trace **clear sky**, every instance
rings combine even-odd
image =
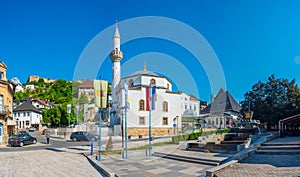
[[[163,17],[176,20],[190,27],[202,36],[214,52],[223,70],[216,69],[216,73],[224,73],[227,88],[238,101],[243,99],[243,94],[250,89],[253,84],[260,80],[264,80],[273,73],[277,77],[300,80],[300,1],[296,0],[285,1],[281,0],[231,0],[227,1],[219,0],[208,0],[182,1],[170,0],[144,1],[136,0],[126,1],[116,0],[112,1],[52,0],[16,0],[12,1],[6,0],[0,0],[0,57],[8,66],[7,74],[8,78],[17,77],[24,83],[29,75],[36,75],[47,78],[73,80],[75,67],[84,50],[95,37],[106,29],[110,30],[107,36],[108,41],[102,41],[108,49],[112,46],[111,39],[113,33],[112,26],[118,19],[121,40],[126,38],[130,31],[139,35],[145,31],[158,30],[162,34],[167,36],[174,26],[166,27],[150,23],[137,31],[137,27],[124,23],[128,20],[138,17],[152,16]],[[147,64],[147,69],[165,75],[176,84],[179,90],[199,96],[203,100],[209,101],[211,90],[211,82],[220,82],[209,80],[208,75],[213,73],[207,73],[204,64],[198,62],[199,58],[186,48],[187,46],[162,38],[140,37],[122,44],[120,49],[124,52],[124,57],[121,63],[122,67],[122,77],[127,76],[134,71],[143,69],[144,59]],[[98,60],[104,60],[100,67],[98,75],[103,79],[111,80],[111,64],[107,52],[103,52],[104,57]],[[183,33],[175,33],[176,37],[180,36],[187,41],[194,41],[189,32],[181,31]],[[86,63],[88,68],[99,64],[95,63]],[[99,52],[106,51],[99,46]],[[195,93],[195,84],[198,92]],[[197,46],[197,42],[192,43]]]

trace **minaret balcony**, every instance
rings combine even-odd
[[[110,58],[112,61],[119,60],[119,61],[122,60],[123,56],[123,53],[120,51],[113,50],[110,54]]]

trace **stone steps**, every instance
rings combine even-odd
[[[283,145],[281,146],[262,146],[258,149],[263,150],[286,150],[295,149],[299,149],[300,151],[300,145]]]
[[[300,154],[300,143],[263,143],[256,151],[257,154],[264,154],[279,155],[289,154],[291,155],[296,154]]]
[[[153,152],[155,153],[152,155],[159,157],[175,160],[187,162],[192,163],[203,164],[205,165],[218,166],[222,161],[219,160],[209,159],[200,158],[192,157],[177,155],[170,154],[157,152]]]
[[[278,143],[263,143],[262,146],[300,146],[300,143],[284,143],[286,144]]]
[[[285,150],[278,150],[260,149],[255,151],[257,152],[255,153],[259,154],[263,154],[276,155],[291,155],[300,154],[300,149],[298,150],[289,150],[283,149]]]

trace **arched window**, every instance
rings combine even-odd
[[[170,91],[170,86],[167,82],[167,90]]]
[[[169,102],[165,101],[163,103],[163,112],[168,112],[168,103]]]
[[[139,111],[144,111],[145,109],[145,101],[144,100],[140,100],[139,103]]]
[[[156,85],[156,83],[155,79],[151,79],[150,81],[151,85]]]

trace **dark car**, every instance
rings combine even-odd
[[[28,144],[35,144],[37,143],[37,139],[28,134],[19,134],[17,135],[12,135],[9,137],[9,141],[8,142],[9,146],[19,146],[21,147]]]
[[[93,137],[96,141],[96,136],[89,132],[81,131],[77,131],[79,132],[72,132],[71,136],[70,134],[70,139],[74,141],[90,141]]]
[[[21,132],[20,130],[18,134],[24,134],[22,135],[26,134],[29,135],[29,133],[25,130],[21,130]]]

